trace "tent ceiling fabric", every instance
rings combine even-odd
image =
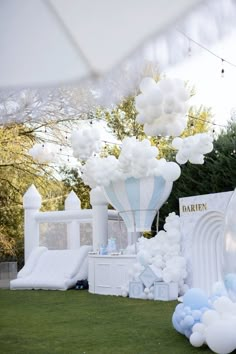
[[[185,15],[196,5],[202,2],[202,0],[181,0],[169,2],[165,0],[121,0],[117,1],[107,0],[92,1],[86,0],[1,0],[0,5],[0,88],[29,87],[47,86],[80,81],[85,78],[106,73],[115,67],[145,43],[146,40],[163,32]]]

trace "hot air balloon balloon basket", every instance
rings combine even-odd
[[[127,228],[128,232],[134,232],[132,233],[150,231],[151,229],[152,224],[155,217],[158,212],[158,209],[135,209],[131,210],[125,210],[119,211],[119,214],[128,226]]]
[[[137,252],[137,242],[139,237],[141,236],[142,232],[149,231],[151,230],[152,223],[155,217],[158,212],[158,210],[154,209],[138,209],[134,210],[127,210],[119,211],[119,213],[118,213],[124,221],[126,225],[130,225],[127,229],[128,233],[130,233],[131,237],[130,244],[133,244],[135,248],[135,255]]]

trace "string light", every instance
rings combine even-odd
[[[189,39],[188,50],[188,56],[191,56],[192,53],[191,42]]]
[[[198,117],[193,116],[190,114],[188,114],[188,117],[193,119],[196,120],[202,121],[212,125],[215,126],[221,127],[223,128],[227,128],[227,125],[220,124],[209,121],[209,120]]]
[[[221,77],[224,78],[224,59],[220,59],[222,60],[222,66],[221,73]]]
[[[231,66],[236,68],[236,64],[218,55],[214,52],[200,43],[193,39],[180,29],[176,29],[177,31],[185,37],[191,42],[195,44],[212,55],[219,59],[225,63],[226,63]]]

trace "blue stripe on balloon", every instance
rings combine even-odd
[[[133,220],[135,220],[135,224],[137,229],[141,228],[140,227],[140,180],[135,178],[131,177],[125,181],[125,185],[129,202],[130,204],[130,210],[133,210],[132,217]]]
[[[154,184],[152,196],[147,207],[148,210],[159,209],[158,207],[159,201],[160,200],[162,195],[164,192],[166,182],[165,181],[162,176],[157,176],[155,177],[154,178]],[[155,216],[156,212],[153,211],[153,213],[150,212],[150,215],[147,211],[145,225],[150,225],[152,222]],[[152,220],[149,219],[152,218]]]
[[[110,183],[108,187],[104,187],[105,192],[110,200],[112,205],[115,206],[116,210],[117,210],[122,213],[120,214],[124,221],[127,227],[127,228],[132,227],[131,220],[132,222],[132,218],[128,218],[130,217],[126,214],[121,212],[124,211],[124,208],[122,204],[117,197],[117,194],[115,190],[114,191],[114,187],[113,183]],[[117,191],[118,193],[120,192],[118,191]]]

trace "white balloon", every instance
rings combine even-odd
[[[176,149],[180,149],[181,148],[183,143],[183,139],[179,137],[175,137],[172,141],[172,147]]]
[[[235,323],[221,320],[207,327],[205,334],[206,336],[206,342],[210,349],[216,353],[221,354],[227,354],[232,352],[236,347],[235,325]]]
[[[101,147],[100,133],[98,129],[95,127],[90,127],[88,128],[84,128],[73,132],[71,136],[71,142],[73,151],[73,155],[77,158],[80,158],[84,160],[88,159],[94,153],[98,153]]]
[[[197,322],[199,323],[194,324],[193,328],[192,326],[192,330],[193,334],[195,332],[201,333],[204,337],[205,335],[205,331],[206,327],[203,323]]]
[[[172,182],[176,180],[180,177],[181,171],[180,167],[174,162],[167,162],[164,167],[162,171],[162,175],[164,179],[170,182]]]
[[[135,106],[137,110],[142,109],[144,109],[146,107],[147,103],[145,95],[141,94],[139,94],[139,95],[135,97]]]
[[[41,163],[46,163],[55,162],[56,158],[56,153],[55,146],[52,144],[47,143],[43,144],[38,144],[36,143],[28,152],[36,162]]]
[[[150,78],[144,78],[140,85],[141,91],[144,92],[144,97],[137,96],[136,105],[136,110],[146,118],[141,121],[138,117],[138,122],[144,124],[144,131],[150,136],[161,135],[177,136],[181,134],[186,127],[187,123],[187,116],[185,116],[187,109],[185,101],[188,96],[188,93],[184,86],[183,81],[179,80],[164,79],[156,84],[155,81]]]
[[[145,116],[140,113],[138,115],[137,113],[136,120],[139,124],[144,124],[145,122],[145,118],[146,120]]]
[[[160,88],[163,93],[168,94],[174,90],[175,84],[173,80],[167,78],[162,80],[158,83]]]
[[[178,98],[182,101],[187,101],[189,98],[190,97],[188,91],[183,87],[181,88],[179,88],[177,92],[177,94]]]
[[[206,325],[207,326],[214,323],[220,319],[220,316],[218,312],[214,310],[208,310],[204,312],[201,319],[202,323]]]
[[[178,152],[176,155],[176,161],[180,164],[184,164],[188,161],[188,157],[185,157],[182,153]]]
[[[233,311],[234,305],[232,301],[226,296],[222,296],[217,299],[216,300],[213,305],[216,311],[220,313],[229,312],[231,313]]]
[[[150,77],[147,77],[143,78],[139,86],[140,86],[140,89],[142,93],[148,93],[152,91],[154,89],[155,89],[157,84],[156,83],[154,79]]]
[[[155,87],[149,92],[148,101],[150,104],[157,106],[160,106],[162,103],[163,99],[163,95],[161,91],[157,86],[156,84],[156,87]]]
[[[201,334],[203,333],[195,332],[193,333],[192,333],[189,339],[190,343],[195,347],[200,347],[204,344],[205,340],[204,336]]]
[[[176,161],[181,164],[187,163],[188,159],[191,163],[196,164],[203,164],[204,162],[204,154],[208,153],[212,150],[213,146],[212,141],[212,137],[205,133],[199,133],[201,134],[196,134],[192,136],[189,136],[183,139],[181,144],[179,140],[174,141],[173,143],[173,147],[177,149],[178,151],[176,155]]]
[[[154,298],[154,296],[152,292],[149,292],[148,294],[148,298],[149,300],[153,300]]]

